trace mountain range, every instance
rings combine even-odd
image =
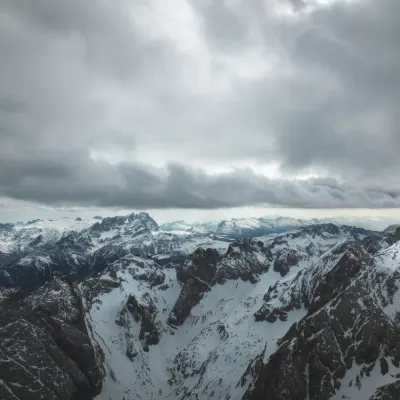
[[[301,220],[289,218],[253,218],[191,224],[180,221],[159,225],[146,212],[84,221],[80,218],[0,225],[0,399],[123,400],[151,399],[278,400],[392,400],[400,398],[400,227],[394,224],[381,232],[330,220]]]
[[[221,237],[227,236],[231,238],[249,236],[251,237],[284,232],[288,230],[311,225],[326,223],[333,223],[343,225],[349,225],[361,227],[368,229],[383,229],[389,224],[390,218],[378,217],[347,217],[302,219],[278,216],[265,216],[267,217],[239,218],[233,218],[229,220],[190,223],[182,220],[168,222],[160,225],[160,229],[165,231],[178,233],[187,232],[211,234]]]

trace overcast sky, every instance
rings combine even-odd
[[[194,215],[202,210],[264,210],[267,206],[303,209],[378,209],[400,207],[400,50],[400,0],[171,0],[167,1],[151,0],[0,0],[0,190],[2,215],[22,204],[37,204],[38,210],[64,207],[177,210]]]

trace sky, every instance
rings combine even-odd
[[[400,112],[400,54],[398,50],[400,1],[395,0],[95,0],[90,2],[78,0],[1,0],[0,5],[0,220],[50,213],[56,215],[77,210],[106,214],[124,210],[151,210],[162,219],[244,216],[276,213],[308,215],[354,214],[397,215],[400,204]]]

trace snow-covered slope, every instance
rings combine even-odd
[[[285,217],[278,217],[273,219],[261,218],[249,218],[233,219],[226,221],[221,221],[214,233],[217,235],[236,236],[258,236],[271,233],[285,231],[307,225],[301,220]]]
[[[400,299],[399,289],[400,265],[396,257],[399,246],[398,242],[373,257],[358,245],[345,242],[326,252],[318,262],[311,264],[292,278],[283,282],[279,281],[269,289],[263,306],[256,315],[259,320],[285,320],[287,313],[307,307],[307,315],[290,329],[279,341],[279,348],[272,353],[267,350],[254,361],[247,377],[251,382],[244,399],[281,399],[285,398],[312,399],[346,399],[350,400],[369,399],[398,399],[400,394],[400,347],[399,343],[400,335],[399,323]]]
[[[193,232],[205,234],[216,235],[223,238],[253,237],[283,232],[307,226],[332,223],[336,225],[344,225],[373,230],[380,230],[392,223],[393,218],[375,217],[346,217],[322,218],[302,219],[278,216],[267,216],[256,218],[234,218],[229,220],[189,223],[181,220],[165,223],[160,226],[161,230],[180,233],[187,232]]]
[[[11,252],[17,250],[22,251],[32,243],[40,237],[40,241],[43,242],[54,241],[61,238],[64,234],[72,232],[79,232],[90,227],[93,223],[93,221],[81,221],[69,218],[62,218],[55,220],[35,220],[29,223],[23,224],[10,225],[8,229],[0,229],[0,251],[7,252]]]
[[[303,222],[303,220],[285,217],[267,217],[263,218],[236,218],[229,220],[190,223],[180,220],[162,224],[160,228],[165,231],[182,232],[193,232],[205,234],[216,235],[224,238],[229,237],[233,238],[250,236],[253,237],[273,233],[286,231],[291,229],[316,223],[316,220],[311,222]]]
[[[114,283],[87,303],[87,322],[95,333],[92,339],[101,346],[105,354],[107,375],[101,398],[125,399],[177,399],[197,393],[200,399],[224,399],[228,393],[237,392],[238,396],[245,393],[243,389],[234,389],[237,383],[253,358],[263,351],[265,344],[265,324],[255,324],[253,314],[262,306],[264,289],[281,277],[272,270],[265,274],[255,284],[241,280],[230,280],[212,287],[191,311],[189,315],[177,329],[168,324],[168,319],[182,289],[174,269],[164,269],[165,278],[162,284],[154,286],[150,280],[137,277],[150,271],[154,266],[135,258],[129,266],[107,270],[101,277],[86,281],[81,286],[84,293],[92,293],[91,280],[96,279]],[[136,322],[133,314],[127,311],[127,302],[132,295],[144,306],[143,315],[149,304],[155,304],[156,314],[152,328],[160,338],[157,344],[146,346],[145,341],[140,340],[140,331],[147,317],[142,317]],[[280,338],[294,321],[304,316],[305,311],[294,311],[290,320],[277,325],[270,333],[271,340]]]
[[[104,371],[102,364],[101,350],[92,346],[84,320],[84,315],[79,294],[68,278],[55,276],[34,294],[28,295],[18,290],[0,288],[0,367],[0,399],[5,400],[79,399],[88,400],[100,393]]]
[[[160,225],[160,229],[167,232],[172,232],[180,234],[187,232],[193,233],[204,234],[213,234],[218,227],[219,223],[217,222],[210,222],[198,223],[200,222],[193,223],[189,223],[182,220],[177,220]]]

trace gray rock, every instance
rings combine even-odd
[[[155,322],[157,314],[157,309],[149,295],[146,293],[139,302],[133,294],[129,296],[125,307],[133,316],[136,322],[140,324],[140,329],[139,338],[145,351],[149,351],[149,346],[158,344],[161,336],[161,334]]]
[[[17,291],[9,292],[2,305],[0,313],[0,354],[2,361],[0,365],[0,394],[2,399],[10,399],[33,400],[37,399],[86,400],[92,399],[100,392],[104,371],[101,365],[102,356],[101,352],[93,348],[86,329],[80,295],[67,278],[57,276],[37,292],[29,296]]]

